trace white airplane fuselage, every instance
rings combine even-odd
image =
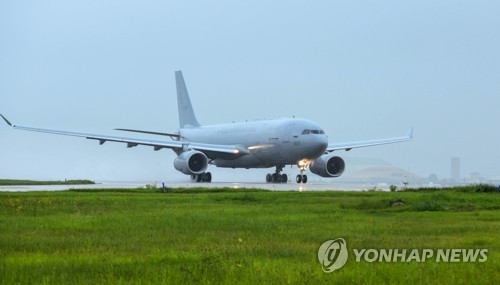
[[[328,144],[328,138],[319,125],[311,121],[297,118],[291,119],[283,119],[248,122],[224,124],[202,126],[191,128],[185,128],[180,130],[181,141],[185,141],[212,144],[225,144],[240,145],[249,150],[250,154],[236,158],[232,157],[225,159],[218,158],[213,160],[212,163],[219,167],[240,168],[266,168],[278,165],[286,165],[295,164],[304,159],[313,160],[324,154]]]

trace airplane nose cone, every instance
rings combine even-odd
[[[317,156],[315,157],[322,155],[326,150],[328,146],[328,140],[326,136],[317,136],[315,139],[315,144],[314,142],[315,147],[314,152],[314,156]]]
[[[320,140],[320,145],[322,149],[322,152],[325,152],[328,146],[328,138],[326,136],[322,136]]]

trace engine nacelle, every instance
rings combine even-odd
[[[338,177],[342,175],[345,168],[345,164],[344,160],[340,157],[329,154],[325,154],[311,162],[309,168],[311,172],[320,176],[325,177]]]
[[[185,174],[189,175],[196,174],[200,174],[204,172],[207,168],[208,164],[208,160],[207,156],[203,153],[199,151],[194,150],[190,150],[182,153],[174,160],[174,165],[175,169]]]

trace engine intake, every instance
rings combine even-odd
[[[309,168],[311,172],[318,175],[322,177],[340,177],[343,173],[345,168],[345,164],[344,160],[340,157],[329,154],[325,154],[311,162]]]
[[[207,168],[208,164],[208,159],[206,155],[199,151],[192,150],[181,153],[174,161],[174,165],[175,169],[187,175],[198,174],[204,173]]]

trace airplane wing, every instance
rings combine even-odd
[[[121,131],[132,132],[150,134],[164,136],[168,136],[172,138],[172,139],[175,138],[180,139],[180,135],[171,133],[167,133],[151,131],[137,130],[132,129],[116,128],[115,130]]]
[[[99,141],[100,146],[101,145],[108,141],[115,142],[126,143],[128,148],[135,147],[139,145],[151,146],[156,151],[165,148],[177,150],[183,150],[194,149],[202,152],[212,154],[209,156],[217,156],[217,154],[226,155],[230,154],[236,157],[249,154],[249,151],[245,147],[237,145],[224,145],[208,144],[185,141],[166,141],[132,138],[84,133],[38,128],[20,126],[13,124],[0,114],[0,115],[7,124],[15,129],[21,130],[54,134],[78,137]]]
[[[332,152],[338,150],[344,150],[348,151],[354,148],[358,148],[372,146],[387,144],[402,142],[412,140],[413,138],[413,127],[408,132],[406,136],[391,138],[375,140],[359,141],[355,142],[339,143],[333,143],[328,145],[326,152]]]

